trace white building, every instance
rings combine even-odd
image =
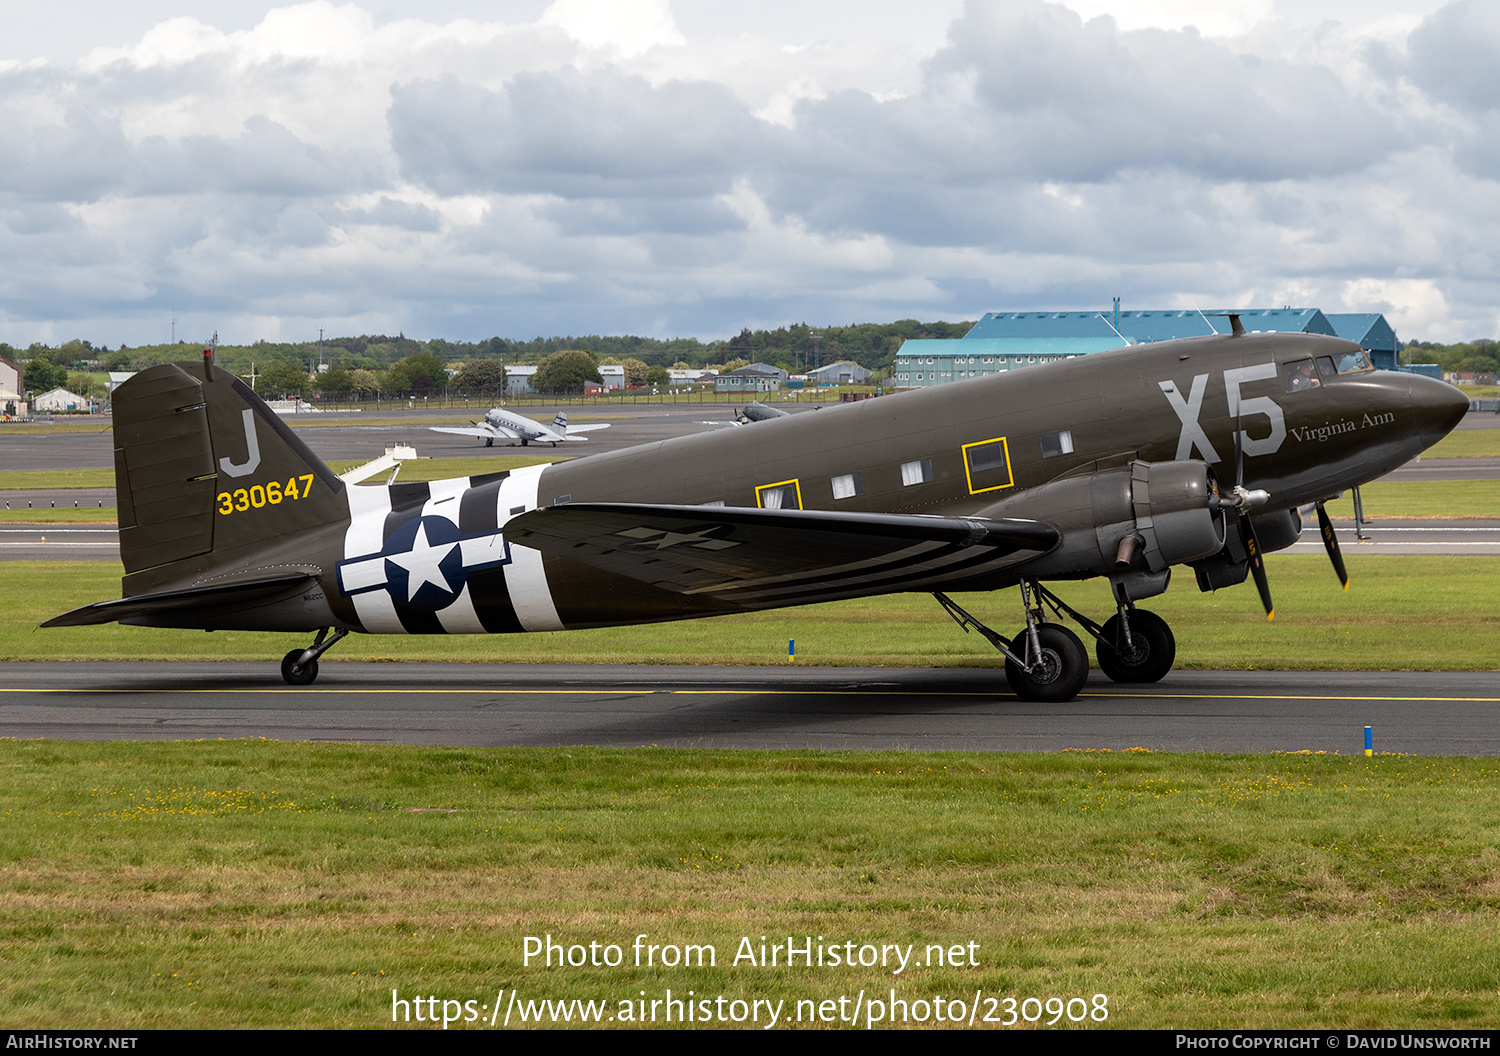
[[[19,398],[18,394],[24,394],[24,373],[18,364],[7,358],[0,356],[0,390],[11,394],[13,398]]]
[[[33,411],[43,412],[90,411],[94,408],[93,402],[85,397],[61,388],[56,388],[35,397],[32,402]]]

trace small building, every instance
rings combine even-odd
[[[768,364],[754,363],[734,371],[719,374],[714,380],[714,392],[742,393],[747,392],[763,392],[778,391],[787,380],[789,376],[788,372]]]
[[[23,397],[17,392],[0,385],[0,416],[8,418],[23,418],[28,417],[28,409],[27,404]]]
[[[506,377],[505,390],[506,395],[522,395],[536,392],[532,380],[537,369],[536,365],[506,365],[505,370]]]
[[[135,375],[136,371],[110,371],[108,374],[108,386],[107,391],[112,396],[113,392],[122,384]]]
[[[861,385],[869,383],[873,372],[851,361],[839,361],[808,371],[806,375],[808,381],[815,385],[835,385],[852,384]]]
[[[24,393],[24,372],[20,366],[6,357],[0,356],[0,390],[13,395]]]
[[[32,401],[33,410],[51,413],[74,411],[92,411],[94,404],[88,398],[61,388],[55,388],[35,397]]]
[[[626,386],[624,366],[619,364],[601,365],[597,368],[602,379],[605,388],[612,391],[623,390]]]

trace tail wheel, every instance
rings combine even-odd
[[[281,664],[282,676],[289,685],[298,686],[308,685],[314,682],[318,673],[318,661],[314,659],[298,667],[297,662],[306,650],[296,649],[286,654]]]
[[[1066,702],[1077,696],[1087,681],[1089,666],[1087,652],[1080,639],[1060,624],[1048,623],[1036,627],[1042,656],[1032,656],[1029,633],[1023,630],[1011,643],[1010,650],[1033,664],[1029,673],[1008,658],[1005,665],[1007,680],[1015,694],[1023,700],[1046,702]]]
[[[1175,638],[1168,624],[1153,612],[1137,609],[1129,614],[1131,645],[1126,647],[1119,614],[1106,621],[1096,644],[1096,655],[1100,669],[1113,681],[1121,683],[1156,683],[1170,671],[1175,661]]]

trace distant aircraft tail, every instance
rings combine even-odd
[[[555,429],[565,437],[568,429],[568,420],[565,412],[559,411],[552,424]]]
[[[113,400],[116,477],[121,557],[127,574],[123,586],[127,596],[152,590],[186,577],[202,580],[206,571],[233,576],[237,568],[264,562],[246,561],[246,556],[270,550],[287,537],[349,520],[343,484],[247,385],[222,368],[192,363],[165,364],[144,370],[116,390]]]

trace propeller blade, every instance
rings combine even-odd
[[[1248,515],[1243,515],[1240,522],[1244,535],[1249,564],[1258,592],[1269,621],[1274,620],[1274,608],[1262,554],[1252,523]]]
[[[1330,519],[1323,505],[1320,501],[1316,506],[1320,530],[1326,550],[1334,569],[1346,592],[1349,588],[1349,579],[1335,532]]]
[[[1237,489],[1242,487],[1244,483],[1244,466],[1242,436],[1240,417],[1237,412],[1234,427],[1234,435],[1235,485]]]

